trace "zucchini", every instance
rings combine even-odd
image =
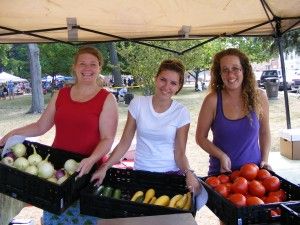
[[[113,198],[117,199],[121,199],[121,190],[119,189],[115,189],[113,193]]]
[[[95,195],[101,195],[105,187],[102,185],[101,185],[98,187],[97,188],[94,192]]]
[[[105,187],[103,191],[102,196],[107,197],[112,197],[113,192],[113,188],[109,186],[108,186],[106,187]]]
[[[141,196],[137,197],[138,198],[134,201],[138,203],[143,203],[144,197],[145,196]]]

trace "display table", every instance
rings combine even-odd
[[[197,225],[197,224],[192,214],[188,213],[184,213],[182,214],[177,214],[161,215],[155,216],[135,217],[126,218],[110,219],[102,219],[96,224],[99,225],[183,225],[181,224],[188,225]]]

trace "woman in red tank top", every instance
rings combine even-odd
[[[47,107],[37,122],[13,130],[6,135],[0,140],[0,144],[4,145],[7,139],[14,135],[22,135],[28,137],[43,135],[55,125],[56,131],[53,147],[80,154],[87,156],[80,163],[78,168],[79,176],[89,173],[94,164],[110,151],[112,145],[116,134],[118,119],[118,111],[115,97],[98,84],[99,75],[103,64],[103,58],[96,48],[86,46],[79,49],[74,59],[73,69],[74,73],[75,83],[72,87],[65,87],[54,94]],[[79,204],[76,203],[57,218],[50,213],[44,211],[43,220],[43,225],[54,224],[71,224],[74,219],[80,224],[84,224],[88,221],[94,221],[96,218],[80,215],[79,217]],[[72,210],[71,214],[68,210]]]

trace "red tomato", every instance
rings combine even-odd
[[[229,195],[228,200],[235,204],[237,207],[246,206],[246,197],[243,195],[239,193],[237,193]]]
[[[255,196],[251,196],[253,197],[248,197],[246,200],[246,202],[247,206],[260,205],[264,204],[263,200]]]
[[[280,182],[279,178],[278,178],[275,176],[271,176],[266,178],[262,181],[263,186],[267,189],[265,190],[269,192],[271,191],[275,191],[279,190],[280,186]]]
[[[234,182],[231,186],[231,192],[236,193],[246,194],[248,190],[248,181],[243,177],[240,177],[236,178]]]
[[[271,176],[270,172],[268,170],[264,169],[259,169],[258,173],[257,174],[256,179],[261,181],[266,178]]]
[[[279,197],[278,197],[274,195],[272,195],[274,196],[271,195],[267,196],[264,200],[264,201],[266,204],[271,203],[275,203],[280,201]]]
[[[252,163],[250,163],[243,165],[240,169],[240,176],[244,177],[245,178],[250,181],[256,178],[259,168],[256,164]]]
[[[237,170],[233,171],[230,175],[230,179],[233,183],[234,181],[238,176],[239,178],[240,172],[239,170]]]
[[[209,177],[208,177],[205,182],[213,188],[217,187],[220,183],[220,181],[217,177],[213,176]]]
[[[227,197],[229,192],[225,184],[220,184],[214,189],[224,197],[226,198]]]
[[[279,201],[285,201],[286,199],[286,192],[282,189],[277,190],[279,191],[269,192],[269,196],[275,196],[279,198]]]
[[[230,180],[229,176],[228,176],[224,174],[220,174],[218,177],[218,178],[220,181],[220,182],[224,184],[224,183],[228,183]]]
[[[248,183],[248,190],[251,195],[258,197],[260,197],[264,196],[266,191],[264,186],[258,181],[257,180],[253,180]]]
[[[278,207],[278,209],[272,209],[271,212],[271,217],[276,217],[281,215],[281,211]]]
[[[230,182],[226,183],[225,184],[226,188],[227,188],[229,194],[231,191],[231,187],[232,183],[228,183]]]

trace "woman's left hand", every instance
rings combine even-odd
[[[187,172],[186,175],[186,184],[190,192],[193,192],[195,194],[200,192],[200,183],[198,179],[194,173],[192,172]]]
[[[82,159],[78,167],[77,172],[79,172],[78,177],[80,177],[84,175],[89,173],[95,163],[93,159],[90,157],[88,158],[86,158]]]
[[[272,170],[272,167],[268,164],[269,163],[265,161],[261,161],[260,166],[260,168],[263,168],[268,170]]]

